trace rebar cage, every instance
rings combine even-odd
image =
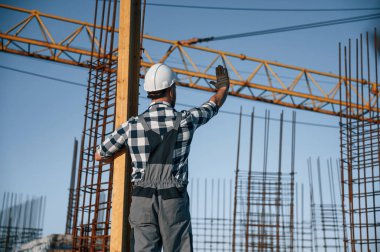
[[[90,62],[84,123],[81,142],[79,166],[76,192],[75,207],[73,222],[73,251],[109,251],[110,241],[113,164],[107,164],[103,162],[95,162],[94,155],[97,146],[103,141],[106,136],[114,131],[115,127],[115,114],[116,82],[117,78],[116,74],[117,64],[115,53],[117,38],[115,38],[115,29],[117,17],[117,1],[96,1],[96,6],[95,10],[92,46],[92,54]],[[96,25],[101,29],[95,29]]]
[[[379,241],[380,233],[379,221],[380,217],[380,180],[379,167],[380,135],[379,114],[376,109],[379,105],[379,99],[371,99],[367,102],[363,101],[374,93],[379,94],[378,81],[378,44],[376,30],[372,33],[361,34],[358,38],[348,41],[348,45],[343,47],[339,44],[339,70],[341,77],[345,81],[340,90],[341,106],[346,106],[346,113],[360,115],[356,117],[340,117],[340,124],[341,172],[343,216],[344,230],[344,251],[380,251],[380,245]],[[355,105],[365,103],[375,109],[368,111],[359,110]],[[350,76],[356,76],[357,82],[349,80]],[[369,39],[373,35],[374,41]]]

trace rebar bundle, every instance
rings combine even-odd
[[[342,251],[343,243],[343,231],[342,222],[341,205],[337,203],[335,191],[336,193],[335,187],[339,180],[340,179],[334,176],[331,159],[327,161],[327,172],[321,173],[321,166],[319,157],[317,160],[317,176],[315,177],[315,173],[312,164],[311,158],[308,158],[308,165],[309,185],[310,199],[311,223],[312,234],[312,246],[315,251]],[[314,181],[317,177],[318,185],[318,194],[315,193],[314,188]],[[322,181],[324,181],[324,186],[322,185]],[[320,175],[324,173],[324,176]]]
[[[236,251],[270,251],[279,249],[281,251],[286,248],[290,247],[291,234],[290,230],[291,226],[290,220],[291,188],[291,183],[290,174],[281,174],[281,182],[278,181],[278,173],[268,173],[256,172],[252,174],[250,191],[248,191],[247,184],[239,186],[239,190],[243,205],[236,215],[241,216],[239,223],[241,227],[240,232],[245,235],[245,239],[241,239],[240,245],[236,242]],[[242,171],[239,180],[244,181],[248,177]],[[250,198],[248,203],[247,195],[250,194]],[[276,191],[280,190],[280,197]],[[248,204],[249,203],[250,209],[248,213]],[[250,217],[246,218],[247,214]],[[246,206],[244,209],[244,203]]]
[[[379,106],[379,99],[369,99],[366,103],[364,100],[374,94],[379,94],[378,77],[378,42],[375,28],[374,34],[373,49],[370,45],[369,33],[365,33],[365,39],[362,34],[352,42],[351,38],[343,49],[339,43],[339,70],[343,83],[340,87],[340,94],[341,106],[347,106],[348,117],[341,116],[340,121],[341,165],[342,201],[343,208],[344,240],[344,251],[380,251],[380,182],[379,159],[380,143]],[[365,104],[375,109],[365,112],[358,109],[358,105]],[[357,82],[350,80],[351,76],[356,77]]]
[[[296,210],[295,217],[296,215],[295,226],[295,242],[296,250],[297,252],[304,251],[312,251],[313,249],[313,235],[312,224],[310,220],[306,220],[305,218],[305,214],[304,191],[304,186],[305,185],[301,184],[301,203],[299,207],[299,197],[298,184],[296,184],[296,195],[295,193],[296,198],[295,203],[296,201]]]
[[[312,238],[313,234],[311,226],[311,222],[309,221],[304,220],[303,222],[295,222],[295,234],[296,238],[295,239],[296,246],[296,251],[300,252],[303,251],[313,251],[313,247]]]
[[[11,193],[4,193],[2,201],[2,208],[0,214],[0,251],[12,251],[21,245],[35,239],[41,238],[42,234],[46,202],[46,197],[25,197],[21,194]]]
[[[232,180],[229,181],[229,189],[227,192],[226,180],[224,179],[222,184],[220,179],[216,180],[212,179],[210,180],[204,179],[204,185],[200,187],[199,178],[195,186],[193,180],[191,180],[190,187],[191,210],[194,247],[194,251],[231,251],[232,239]],[[202,203],[200,202],[200,191],[204,192]]]
[[[252,158],[253,146],[254,112],[252,112],[251,119],[251,127],[250,150],[249,167],[247,171],[239,170],[239,163],[237,162],[235,186],[234,211],[233,222],[233,236],[232,251],[283,251],[287,250],[294,251],[294,168],[295,146],[295,114],[293,114],[292,125],[291,143],[290,172],[284,172],[282,167],[283,123],[283,114],[281,114],[279,136],[279,154],[277,171],[268,171],[269,141],[270,118],[269,111],[266,111],[265,116],[263,171],[252,171],[253,162]],[[238,155],[237,159],[239,159],[239,146],[238,149]],[[239,130],[239,140],[240,138],[240,128]]]
[[[80,148],[80,155],[77,184],[75,196],[75,208],[73,220],[73,247],[75,251],[104,251],[109,250],[110,226],[113,166],[112,164],[99,163],[95,161],[94,156],[97,146],[103,141],[105,136],[114,131],[115,127],[116,70],[117,64],[115,52],[117,38],[115,38],[115,27],[117,16],[117,1],[96,1],[92,46],[92,50],[88,82],[84,124]]]

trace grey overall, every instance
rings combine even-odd
[[[132,200],[130,212],[129,221],[133,230],[135,252],[161,251],[162,247],[165,252],[180,251],[182,252],[193,251],[192,242],[192,235],[189,208],[189,200],[186,187],[176,180],[173,173],[173,153],[175,146],[179,125],[181,121],[181,114],[176,112],[176,118],[173,129],[168,132],[162,137],[150,129],[142,115],[140,115],[138,120],[143,126],[149,142],[149,157],[148,162],[141,180],[134,183],[132,195]]]

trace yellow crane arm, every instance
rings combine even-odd
[[[243,55],[192,45],[183,41],[176,41],[144,35],[144,47],[141,64],[143,68],[141,73],[143,77],[145,69],[157,62],[168,63],[179,76],[180,80],[179,85],[189,88],[213,92],[213,88],[208,82],[215,79],[214,68],[218,63],[224,61],[230,73],[231,85],[230,95],[246,99],[259,101],[337,116],[346,114],[347,108],[358,112],[353,115],[359,119],[365,119],[369,111],[379,112],[377,106],[379,91],[376,83],[341,77],[335,74],[322,72],[260,59]],[[4,14],[0,19],[2,26],[8,25],[9,27],[0,27],[0,51],[21,55],[34,57],[77,66],[88,67],[91,54],[99,59],[107,56],[100,50],[102,41],[95,37],[93,51],[91,51],[92,38],[98,29],[113,29],[109,27],[100,27],[89,23],[16,7],[0,4],[0,8],[17,14],[20,19],[17,23],[6,24]],[[340,107],[339,91],[341,86],[354,88],[356,82],[366,85],[369,91],[365,98],[355,94],[365,103],[357,104],[351,102],[349,106],[344,100]],[[70,32],[60,39],[56,38],[63,36],[52,27],[58,22],[67,27]],[[117,50],[114,50],[113,57],[117,58]],[[29,33],[32,29],[39,32]],[[115,30],[117,35],[119,30]]]

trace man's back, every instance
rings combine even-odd
[[[167,102],[158,102],[151,104],[147,110],[141,114],[145,120],[150,129],[161,136],[161,138],[171,130],[172,130],[176,119],[177,113],[181,113],[182,119],[178,131],[177,140],[175,144],[173,155],[173,175],[182,183],[187,184],[188,180],[188,156],[190,152],[190,146],[195,130],[200,126],[208,122],[213,116],[217,114],[217,106],[212,102],[207,102],[199,107],[178,112]],[[108,138],[101,146],[101,155],[106,156],[111,156],[114,150],[122,148],[122,145],[127,145],[131,154],[132,164],[132,181],[136,182],[141,179],[149,157],[149,142],[143,126],[138,117],[132,117]]]

